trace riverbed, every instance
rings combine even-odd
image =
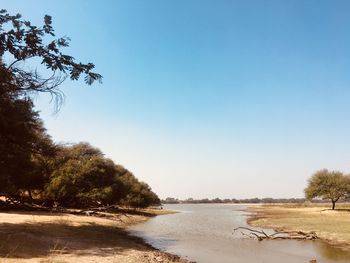
[[[318,263],[341,263],[350,262],[350,252],[333,247],[321,241],[272,240],[258,241],[244,237],[240,232],[233,233],[233,228],[241,226],[247,226],[246,222],[248,214],[244,205],[224,204],[173,204],[164,206],[165,209],[178,211],[179,213],[160,216],[151,219],[144,223],[133,226],[129,228],[131,234],[144,238],[147,242],[155,247],[164,251],[169,252],[200,263],[211,263],[215,262],[224,263],[278,263],[282,262],[287,263],[308,262],[312,259],[316,259]],[[268,232],[272,232],[272,229],[264,229]]]

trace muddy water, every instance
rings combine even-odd
[[[262,263],[289,263],[308,262],[312,259],[316,259],[318,263],[350,263],[350,252],[345,252],[319,241],[272,240],[260,242],[243,237],[240,233],[232,233],[234,228],[240,226],[247,226],[246,221],[247,214],[244,210],[246,206],[236,205],[202,204],[198,205],[184,204],[177,205],[166,205],[164,209],[177,210],[182,212],[180,213],[155,217],[145,223],[131,227],[130,230],[132,234],[145,238],[149,243],[158,248],[171,253],[179,255],[199,263]]]

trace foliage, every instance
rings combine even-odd
[[[34,189],[43,185],[42,179],[37,176],[39,174],[38,167],[39,161],[54,152],[54,147],[50,137],[47,135],[42,123],[38,117],[37,113],[33,111],[33,106],[32,101],[27,98],[19,99],[10,99],[4,95],[0,97],[0,194],[6,194],[10,196],[18,196],[21,191]]]
[[[58,155],[56,166],[51,175],[48,183],[45,188],[45,198],[64,206],[79,206],[104,205],[109,205],[117,203],[121,197],[121,185],[115,165],[111,160],[104,158],[100,150],[96,149],[85,143],[81,143],[76,145],[66,147],[62,147],[61,151]]]
[[[46,133],[38,114],[33,109],[32,93],[49,92],[59,102],[62,95],[58,88],[68,74],[74,81],[81,75],[85,75],[85,80],[89,85],[95,80],[101,80],[102,76],[91,71],[95,66],[91,63],[85,64],[75,62],[74,58],[62,53],[60,49],[69,45],[68,39],[64,38],[55,39],[46,44],[44,40],[48,40],[54,36],[54,32],[50,16],[45,16],[43,27],[33,26],[29,21],[21,20],[21,15],[10,15],[4,10],[0,10],[0,184],[0,193],[13,197],[20,195],[22,191],[42,187],[44,183],[43,177],[38,176],[42,170],[38,167],[44,164],[43,160],[52,149],[53,144],[50,138]],[[20,62],[28,61],[30,59],[38,59],[51,73],[48,78],[41,77],[37,71],[22,67]]]
[[[120,204],[137,207],[144,207],[155,204],[159,204],[159,199],[151,190],[147,184],[139,182],[130,172],[121,166],[115,164],[112,160],[105,158],[100,150],[91,146],[87,143],[81,143],[69,146],[62,146],[58,152],[53,170],[48,183],[45,188],[45,197],[46,203],[55,203],[61,206],[80,207],[98,206],[101,205],[105,206],[109,205]]]
[[[69,38],[63,37],[55,39],[51,16],[45,15],[43,26],[39,27],[33,25],[28,21],[21,19],[21,15],[9,15],[6,10],[0,10],[0,196],[4,196],[10,202],[24,202],[51,205],[88,207],[96,205],[127,204],[135,206],[144,206],[159,202],[158,198],[145,183],[140,183],[133,175],[131,180],[126,180],[124,174],[131,174],[126,169],[122,169],[111,160],[106,158],[100,150],[86,143],[81,143],[73,145],[56,145],[46,131],[38,114],[33,108],[33,94],[44,93],[49,93],[56,102],[57,111],[63,99],[63,93],[59,90],[59,86],[66,79],[77,80],[83,75],[85,82],[89,85],[96,81],[102,81],[102,75],[93,72],[94,64],[90,63],[85,64],[78,62],[71,56],[63,53],[62,49],[69,45]],[[29,64],[38,66],[38,62],[46,69],[44,77],[36,70],[27,69]],[[23,66],[26,61],[26,67]]]
[[[307,188],[305,190],[305,194],[306,198],[310,199],[318,197],[325,199],[331,200],[332,204],[332,209],[335,209],[335,204],[338,200],[347,196],[350,191],[350,178],[342,173],[337,171],[329,171],[326,169],[317,172],[309,179]]]
[[[84,64],[76,61],[72,56],[62,53],[61,49],[69,46],[69,38],[63,37],[55,39],[54,30],[52,26],[52,18],[47,15],[44,18],[44,25],[41,27],[33,26],[30,21],[22,20],[20,14],[12,15],[8,14],[6,10],[0,10],[0,54],[1,60],[0,75],[6,76],[6,80],[2,80],[2,88],[11,94],[28,96],[29,93],[38,92],[48,92],[53,95],[58,100],[62,99],[62,93],[58,90],[58,86],[68,77],[72,80],[78,80],[83,74],[86,83],[90,85],[96,80],[101,81],[103,76],[92,71],[95,66],[91,63]],[[29,70],[19,66],[20,62],[27,61],[34,58],[39,61],[50,72],[49,77],[42,77],[37,70]],[[6,54],[7,58],[12,58],[12,61],[6,65],[3,58]]]
[[[146,183],[139,181],[133,174],[121,167],[117,167],[122,171],[121,181],[123,185],[125,197],[122,200],[122,204],[129,206],[136,207],[146,207],[152,205],[160,205],[160,200],[157,196]]]

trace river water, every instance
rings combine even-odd
[[[246,226],[247,213],[244,205],[216,204],[176,204],[172,205],[164,205],[165,209],[180,211],[180,213],[159,216],[155,217],[144,223],[133,226],[129,229],[132,234],[143,238],[149,243],[155,247],[160,249],[200,263],[296,263],[300,262],[307,263],[312,259],[316,259],[318,263],[350,263],[350,253],[330,246],[323,242],[317,241],[273,240],[259,241],[243,237],[240,232],[233,233],[233,228],[241,226]]]

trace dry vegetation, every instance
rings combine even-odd
[[[142,239],[130,236],[125,232],[125,228],[129,225],[147,220],[145,213],[149,215],[163,214],[167,212],[155,209],[153,210],[142,210],[143,215],[131,214],[115,214],[108,218],[67,214],[59,214],[23,212],[0,213],[0,262],[53,262],[57,263],[62,262],[113,262],[117,263],[140,262],[186,262],[178,257],[165,253],[159,251],[144,243]]]
[[[277,204],[275,205],[265,205],[250,207],[249,210],[253,212],[248,222],[252,225],[255,226],[272,228],[278,230],[302,231],[307,232],[313,231],[316,232],[318,237],[334,245],[340,246],[347,249],[350,249],[350,204],[339,204],[337,210],[330,210],[329,206],[321,205],[311,205],[313,206],[301,205]]]

